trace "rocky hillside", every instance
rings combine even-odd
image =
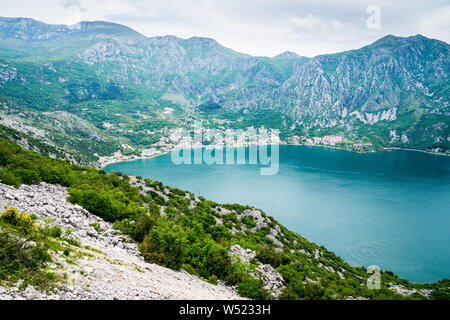
[[[364,267],[351,266],[333,253],[292,232],[257,208],[232,204],[220,204],[152,180],[73,165],[63,161],[41,156],[0,139],[0,205],[7,209],[0,217],[0,255],[6,259],[0,260],[0,274],[1,292],[10,297],[55,297],[71,299],[117,298],[202,298],[209,295],[213,298],[234,298],[239,296],[257,299],[449,299],[449,280],[426,284],[411,283],[400,278],[390,271],[380,271],[380,290],[368,287],[370,275]],[[21,263],[26,257],[30,263]],[[131,297],[130,292],[140,294]],[[24,291],[29,286],[36,288]],[[19,251],[21,258],[15,259]]]
[[[47,267],[54,272],[67,275],[67,279],[55,286],[54,291],[49,293],[30,286],[24,290],[19,290],[19,285],[10,287],[0,286],[0,300],[15,299],[39,300],[43,299],[58,300],[119,300],[186,299],[219,300],[240,299],[234,289],[221,285],[214,286],[184,271],[178,272],[154,264],[146,263],[139,253],[137,245],[128,237],[113,229],[111,223],[106,222],[82,208],[67,201],[67,188],[42,183],[36,186],[23,186],[17,189],[0,184],[0,208],[16,208],[21,212],[35,213],[39,225],[58,226],[66,234],[77,241],[76,245],[64,244],[73,251],[73,260],[64,256],[63,252],[52,252],[54,262]]]
[[[98,152],[104,155],[112,153],[116,150],[118,143],[115,139],[106,135],[87,121],[80,118],[75,115],[62,111],[47,112],[41,113],[17,105],[11,101],[0,97],[0,137],[6,139],[27,149],[52,158],[66,159],[73,163],[88,165],[94,163],[97,158],[93,155]]]
[[[228,287],[223,284],[212,285],[184,271],[177,272],[167,268],[145,262],[136,244],[132,239],[113,228],[112,224],[104,221],[81,207],[67,201],[68,189],[60,186],[43,183],[35,186],[23,186],[17,189],[0,183],[0,208],[16,208],[20,211],[35,214],[37,223],[48,228],[58,227],[69,238],[60,237],[62,243],[70,239],[65,245],[73,252],[70,259],[60,251],[52,252],[53,261],[47,269],[62,275],[64,279],[48,292],[31,285],[21,289],[19,283],[13,286],[0,286],[0,300],[14,299],[39,300],[106,300],[199,299],[203,300],[210,299],[216,300],[243,299],[237,293],[235,288]],[[285,287],[285,280],[271,265],[259,263],[252,275],[263,280],[267,289],[276,299]],[[229,248],[229,255],[247,265],[257,256],[256,252],[250,249],[243,249],[239,244]],[[256,224],[253,228],[253,233],[266,226],[268,222],[258,210],[244,212],[243,216],[255,217]],[[433,290],[425,289],[406,289],[400,285],[396,285],[392,288],[407,297],[415,293],[428,298]],[[280,251],[284,245],[275,238],[280,231],[278,225],[268,237],[275,240]],[[316,249],[315,256],[320,256],[321,252]],[[337,271],[340,277],[345,278],[341,272]],[[220,218],[216,218],[219,225],[221,223]],[[216,209],[227,211],[224,207]],[[333,273],[332,267],[328,267]]]
[[[364,48],[341,53],[307,58],[288,52],[272,58],[251,56],[233,51],[208,38],[181,39],[173,36],[147,38],[123,26],[102,22],[84,22],[72,27],[47,25],[31,19],[17,18],[0,18],[0,94],[13,100],[20,105],[43,111],[67,111],[88,120],[100,129],[105,121],[123,124],[130,118],[150,117],[154,123],[174,123],[188,115],[203,118],[212,114],[228,119],[260,112],[270,115],[270,125],[279,128],[284,134],[311,137],[333,134],[342,136],[347,145],[365,145],[372,149],[387,147],[415,148],[425,150],[437,149],[447,150],[450,142],[449,115],[449,47],[447,43],[418,35],[406,38],[388,36]],[[167,107],[175,108],[174,119],[162,120],[157,113]],[[121,137],[134,130],[130,127]],[[208,110],[194,115],[195,110]]]

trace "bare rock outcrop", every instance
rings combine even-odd
[[[254,277],[262,280],[264,284],[264,288],[269,291],[274,298],[277,298],[285,287],[285,282],[283,278],[279,272],[274,269],[271,265],[258,262],[255,272],[248,272]],[[239,258],[242,263],[246,264],[250,264],[251,260],[256,257],[256,252],[250,249],[245,249],[238,245],[230,246],[229,253],[232,257]]]
[[[228,287],[220,283],[216,286],[208,283],[184,271],[179,272],[153,264],[145,262],[139,252],[137,246],[131,239],[112,228],[112,224],[104,221],[80,207],[67,201],[67,189],[63,187],[41,183],[40,185],[28,186],[24,185],[17,189],[0,183],[0,211],[5,207],[15,207],[21,212],[27,212],[38,216],[38,223],[42,225],[48,224],[60,226],[64,232],[71,230],[70,236],[77,239],[81,244],[79,251],[81,257],[73,264],[68,264],[62,260],[57,261],[69,278],[52,294],[43,293],[30,286],[25,290],[20,290],[16,287],[10,287],[0,286],[0,300],[12,299],[85,300],[133,300],[140,299],[144,300],[157,299],[209,299],[220,300],[241,299],[233,288]]]

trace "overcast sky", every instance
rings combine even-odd
[[[124,24],[147,36],[174,35],[184,38],[199,36],[214,38],[223,45],[238,51],[254,55],[272,56],[287,51],[292,51],[304,56],[312,56],[358,48],[368,44],[387,34],[406,36],[418,34],[450,42],[450,0],[414,0],[404,1],[350,0],[346,1],[318,0],[41,0],[37,1],[25,0],[0,0],[0,16],[15,17],[28,17],[52,24],[73,24],[81,20],[102,20]]]

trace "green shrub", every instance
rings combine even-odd
[[[41,182],[41,178],[39,174],[36,170],[30,169],[20,168],[13,171],[15,176],[20,178],[23,184],[38,184]]]
[[[135,224],[134,230],[131,235],[132,235],[133,239],[139,242],[142,242],[147,234],[148,234],[155,224],[157,219],[157,216],[153,214],[149,215],[150,214],[142,214],[137,220]]]
[[[21,285],[22,289],[28,285],[32,285],[41,288],[47,288],[53,283],[54,277],[50,274],[44,271],[46,264],[52,261],[51,257],[44,245],[39,243],[33,245],[25,240],[5,232],[0,232],[0,280],[14,284],[20,279],[24,280]]]
[[[22,184],[22,182],[21,178],[14,175],[14,173],[8,171],[0,170],[0,181],[4,184],[14,186],[15,188],[19,188]]]
[[[325,291],[325,289],[318,283],[307,283],[305,286],[305,298],[308,300],[319,300],[323,298]]]
[[[111,197],[107,194],[103,192],[99,192],[94,190],[87,190],[71,189],[69,193],[69,200],[73,203],[78,204],[90,212],[102,218],[107,221],[115,221],[118,216],[117,208],[114,207]]]
[[[93,223],[89,225],[94,228],[98,233],[100,233],[104,230],[103,229],[99,223]]]
[[[56,238],[60,238],[62,234],[62,230],[60,226],[54,226],[50,227],[46,226],[43,231],[44,231],[44,233],[52,237]]]
[[[269,245],[263,245],[257,252],[256,259],[258,259],[261,263],[266,264],[270,264],[272,267],[277,268],[281,265],[282,261],[282,255],[276,251],[274,247]]]
[[[199,276],[207,279],[213,274],[223,279],[230,271],[228,267],[231,263],[230,259],[227,254],[227,248],[216,242],[207,235],[203,235],[193,234],[197,232],[191,229],[188,238],[189,242],[185,249],[186,259],[185,257],[186,262],[194,268]]]
[[[216,240],[223,239],[228,241],[231,239],[232,235],[228,228],[223,225],[214,226],[211,233],[215,241]]]
[[[17,209],[15,208],[7,208],[2,216],[2,219],[11,224],[16,226],[21,230],[26,233],[29,233],[37,230],[38,226],[32,216],[26,213],[19,213]]]
[[[72,238],[65,239],[67,242],[68,243],[71,245],[78,247],[80,247],[80,243],[76,240]]]
[[[150,262],[159,264],[176,270],[180,270],[185,261],[185,247],[188,241],[184,232],[180,226],[169,220],[160,217],[153,228],[145,238],[140,246],[140,249],[145,259]]]
[[[240,295],[248,297],[252,299],[259,300],[264,300],[269,298],[267,291],[264,290],[262,286],[262,282],[248,275],[245,275],[242,280],[238,285],[238,292]]]
[[[2,216],[3,219],[9,223],[14,224],[16,224],[17,220],[18,220],[19,214],[18,210],[15,208],[6,208]]]
[[[246,228],[251,229],[255,227],[256,226],[256,222],[253,217],[249,216],[247,216],[242,219],[241,218],[242,223],[243,223],[248,227]]]
[[[20,214],[16,224],[20,229],[27,233],[29,233],[37,230],[38,228],[38,226],[29,214],[23,213],[24,214]]]
[[[208,282],[214,285],[217,285],[218,284],[218,280],[217,276],[213,275],[211,275],[208,280]]]

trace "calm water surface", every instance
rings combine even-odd
[[[365,154],[359,154],[327,148],[300,146],[280,146],[280,169],[278,174],[273,176],[260,176],[260,167],[253,165],[176,165],[172,163],[170,154],[147,160],[140,160],[109,165],[107,171],[118,171],[161,181],[168,185],[184,189],[218,202],[247,204],[260,208],[290,229],[334,252],[353,265],[377,265],[384,269],[390,270],[411,281],[424,282],[450,278],[450,158],[411,151],[396,151]]]

